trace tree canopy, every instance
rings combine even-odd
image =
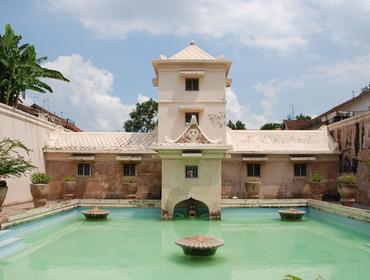
[[[246,128],[246,124],[239,120],[237,120],[234,124],[230,119],[227,124],[228,127],[234,130],[245,130]]]
[[[263,125],[262,125],[260,129],[263,130],[274,130],[281,129],[282,124],[280,123],[267,123]]]
[[[5,31],[4,35],[0,35],[0,102],[4,103],[11,106],[16,106],[20,100],[21,95],[24,99],[26,90],[32,90],[42,93],[53,92],[52,88],[40,79],[45,78],[50,78],[70,82],[60,72],[43,67],[39,64],[46,61],[48,57],[37,57],[35,47],[32,45],[26,44],[20,45],[21,36],[15,34],[10,24],[5,25]]]
[[[311,116],[307,115],[303,115],[301,112],[301,114],[296,116],[295,119],[298,120],[311,120],[312,119]]]
[[[152,131],[155,127],[157,123],[158,103],[151,98],[149,100],[141,103],[136,103],[136,107],[130,114],[130,119],[124,122],[123,127],[126,132],[147,132]]]

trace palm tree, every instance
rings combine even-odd
[[[56,79],[68,82],[70,81],[59,72],[40,66],[41,63],[47,60],[47,57],[43,57],[37,58],[34,46],[27,44],[19,45],[22,36],[15,35],[10,24],[5,25],[5,34],[0,36],[0,102],[12,106],[16,107],[19,101],[21,103],[20,97],[21,95],[24,99],[26,90],[31,90],[43,93],[53,92],[51,87],[39,79],[46,78]]]

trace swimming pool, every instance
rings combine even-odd
[[[166,222],[160,221],[160,209],[114,209],[106,222],[86,222],[78,209],[69,211],[26,224],[12,227],[0,234],[0,241],[14,238],[13,243],[0,253],[0,279],[134,279],[257,279],[283,279],[286,274],[294,274],[306,280],[314,279],[319,275],[325,279],[370,279],[370,224],[345,218],[310,208],[305,208],[307,214],[301,222],[281,222],[276,208],[222,209],[222,221],[180,219]],[[180,237],[199,233],[219,237],[225,240],[225,244],[212,258],[196,258],[184,256],[182,250],[173,243]]]

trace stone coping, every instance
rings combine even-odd
[[[370,223],[370,210],[350,207],[343,206],[341,205],[328,202],[310,199],[308,199],[307,202],[307,206],[316,209],[335,214],[339,216],[340,216],[357,220],[365,222]]]
[[[39,219],[47,216],[82,207],[90,207],[97,206],[103,208],[160,208],[161,200],[144,200],[112,199],[107,200],[103,199],[74,199],[72,200],[59,202],[39,208],[32,209],[6,217],[6,219],[2,221],[0,229],[3,229],[23,223]],[[221,203],[221,208],[276,208],[299,207],[310,207],[327,212],[335,214],[340,216],[370,223],[370,210],[347,207],[332,203],[310,199],[223,199]]]
[[[307,207],[307,199],[222,199],[221,206],[221,207],[226,208],[274,208],[295,207]]]

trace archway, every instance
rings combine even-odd
[[[181,201],[175,205],[174,210],[174,218],[177,217],[209,217],[209,208],[204,202],[191,198]]]

